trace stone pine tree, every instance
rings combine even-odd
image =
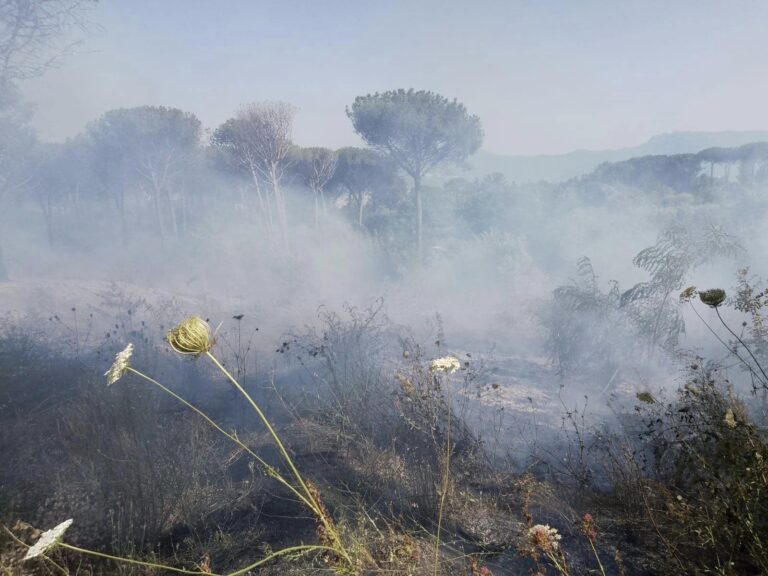
[[[398,169],[390,159],[367,148],[347,147],[337,150],[338,160],[332,183],[337,189],[347,196],[350,207],[354,208],[354,220],[360,229],[365,229],[364,220],[364,210],[367,204],[374,204],[398,188],[400,177]]]
[[[320,227],[320,212],[326,209],[325,187],[332,181],[337,168],[338,156],[335,150],[319,147],[311,147],[307,148],[297,148],[294,153],[295,158],[293,170],[299,178],[312,192],[314,199],[315,226]]]
[[[357,97],[347,112],[355,130],[369,146],[387,155],[413,179],[413,194],[416,206],[416,234],[419,259],[423,257],[423,232],[422,179],[430,170],[442,164],[459,163],[478,150],[482,142],[483,132],[479,118],[468,113],[464,105],[432,92],[401,89]]]
[[[72,30],[81,27],[85,22],[84,17],[95,2],[90,0],[0,0],[0,216],[9,213],[8,201],[11,196],[19,192],[34,176],[34,171],[29,169],[30,153],[34,148],[35,136],[29,125],[31,112],[23,101],[18,82],[39,77],[69,54],[77,43],[70,40]],[[3,252],[1,222],[0,225],[0,282],[8,279]]]
[[[234,117],[223,123],[213,134],[212,144],[228,154],[236,164],[247,171],[252,178],[262,210],[268,217],[269,227],[272,231],[273,209],[276,214],[285,249],[288,250],[288,232],[286,199],[281,184],[284,174],[294,160],[292,154],[294,146],[291,140],[293,120],[296,110],[292,105],[284,102],[259,102],[242,106]],[[262,182],[267,184],[266,194],[262,193]]]
[[[166,228],[170,220],[172,235],[177,238],[180,234],[180,221],[185,221],[184,214],[179,215],[174,196],[183,193],[183,187],[179,184],[187,170],[194,162],[201,138],[201,123],[194,114],[173,108],[150,106],[142,106],[134,108],[112,110],[107,112],[89,126],[87,136],[92,145],[92,161],[107,194],[114,199],[119,213],[124,240],[126,236],[125,199],[126,189],[137,188],[142,191],[142,195],[151,199],[159,237],[163,243],[168,235]],[[181,197],[181,209],[186,206],[185,198]]]

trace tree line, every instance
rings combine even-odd
[[[15,190],[14,198],[22,207],[32,202],[44,217],[49,243],[56,243],[56,218],[66,211],[75,213],[90,202],[107,201],[118,224],[113,230],[126,243],[136,231],[130,228],[139,213],[144,229],[150,220],[160,243],[183,236],[190,226],[190,209],[212,190],[211,181],[226,182],[235,193],[229,198],[249,211],[255,225],[263,229],[279,245],[288,250],[290,230],[286,187],[293,186],[307,193],[313,206],[315,223],[319,226],[321,215],[331,205],[341,205],[357,227],[367,232],[366,211],[410,199],[414,207],[413,230],[418,254],[423,253],[422,178],[437,165],[462,161],[479,148],[483,136],[478,118],[469,115],[463,105],[432,92],[400,90],[358,97],[347,111],[355,129],[369,146],[364,148],[302,148],[291,141],[296,108],[284,102],[260,102],[244,105],[207,137],[200,121],[193,113],[159,105],[110,110],[86,127],[83,133],[60,144],[38,142],[29,126],[29,116],[21,113],[22,102],[17,99],[4,106],[6,129],[4,135],[9,153],[2,169],[6,191]],[[402,176],[411,178],[409,187]]]
[[[413,227],[419,259],[423,252],[422,178],[440,164],[462,162],[479,148],[483,134],[478,117],[470,115],[462,104],[429,91],[397,90],[358,97],[346,111],[355,130],[367,144],[368,148],[301,148],[291,141],[296,108],[284,102],[257,102],[244,105],[208,137],[195,114],[164,106],[145,106],[107,111],[76,137],[59,144],[39,142],[31,126],[32,111],[20,95],[19,82],[40,76],[70,53],[77,43],[65,41],[75,29],[84,29],[89,9],[95,5],[95,0],[0,0],[0,212],[8,213],[12,204],[23,208],[33,205],[43,214],[48,242],[57,242],[57,220],[65,210],[77,214],[101,200],[112,208],[101,217],[118,223],[108,229],[127,243],[138,221],[143,224],[149,218],[161,244],[171,237],[182,237],[189,228],[193,203],[212,191],[214,178],[229,183],[253,215],[254,225],[260,227],[286,251],[289,247],[289,208],[284,188],[292,183],[310,192],[318,227],[322,210],[342,199],[358,228],[367,229],[366,210],[411,199],[414,207]],[[7,278],[0,236],[0,279]],[[411,179],[410,189],[404,187],[402,173]]]

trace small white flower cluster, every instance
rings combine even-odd
[[[108,371],[104,374],[107,378],[107,384],[111,385],[118,381],[124,374],[128,368],[130,358],[133,352],[133,345],[129,343],[124,350],[118,353],[117,354],[114,362]]]
[[[445,357],[436,359],[431,362],[430,371],[435,372],[442,372],[452,374],[461,368],[460,360],[452,356],[447,356]]]
[[[65,532],[73,522],[73,519],[68,519],[55,527],[43,533],[35,544],[28,549],[26,554],[23,559],[24,561],[41,556],[50,550],[54,549],[61,541]]]
[[[539,524],[532,527],[528,530],[528,537],[531,543],[534,547],[542,549],[546,553],[556,552],[559,548],[559,543],[561,537],[556,528],[553,528],[548,525],[543,525]]]

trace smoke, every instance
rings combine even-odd
[[[21,201],[13,206],[16,215],[3,231],[6,260],[14,282],[3,287],[5,311],[47,308],[42,315],[87,305],[88,297],[113,281],[147,294],[173,294],[189,304],[184,311],[224,319],[243,312],[262,330],[257,344],[263,353],[272,350],[283,333],[316,323],[319,309],[341,310],[345,306],[366,307],[383,297],[385,314],[396,324],[429,331],[438,315],[448,342],[456,348],[546,358],[547,329],[540,319],[552,305],[553,291],[577,278],[576,261],[585,256],[591,260],[599,289],[607,292],[614,281],[625,291],[649,276],[631,261],[640,250],[654,244],[662,231],[675,224],[696,230],[715,223],[738,237],[746,250],[734,258],[718,258],[690,272],[688,282],[702,287],[735,285],[735,270],[750,263],[759,266],[767,237],[760,224],[766,203],[755,194],[749,198],[718,198],[706,204],[685,199],[672,203],[634,191],[617,191],[597,203],[565,185],[555,190],[511,189],[490,231],[469,232],[448,192],[435,187],[427,204],[429,251],[426,263],[416,263],[407,212],[400,228],[377,233],[360,230],[341,203],[327,203],[316,224],[312,192],[295,184],[288,191],[290,245],[286,248],[254,215],[254,199],[233,194],[231,181],[217,177],[213,171],[205,175],[207,195],[193,205],[186,233],[162,240],[151,226],[151,216],[137,205],[130,224],[135,230],[124,243],[109,205],[90,198],[58,216],[55,244],[46,241],[44,219],[33,203]],[[684,309],[685,331],[679,345],[710,353],[715,347],[701,322]],[[634,350],[633,344],[622,341],[617,328],[615,338],[598,343],[604,346]],[[13,285],[37,285],[38,291],[12,290]],[[40,290],[50,293],[43,301]]]

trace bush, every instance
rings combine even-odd
[[[647,430],[641,435],[653,453],[653,471],[662,490],[657,490],[647,508],[650,520],[658,525],[671,557],[690,573],[701,571],[718,574],[736,575],[767,573],[768,566],[768,449],[766,429],[751,420],[744,405],[727,384],[718,382],[717,371],[704,369],[696,363],[689,381],[680,391],[676,400],[666,405],[654,405],[646,410]]]

